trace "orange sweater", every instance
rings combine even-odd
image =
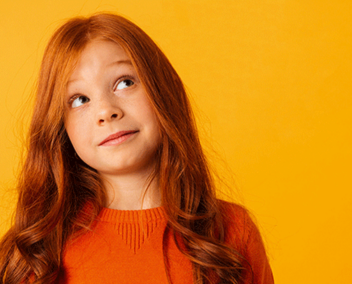
[[[92,231],[67,244],[64,251],[62,272],[59,283],[77,284],[90,283],[98,284],[117,283],[122,284],[141,283],[145,284],[152,283],[168,283],[163,256],[163,236],[164,238],[164,248],[167,255],[171,284],[193,283],[191,262],[178,250],[169,229],[164,236],[167,221],[163,207],[159,207],[145,210],[125,211],[105,208],[100,212]],[[274,283],[272,273],[266,255],[260,234],[245,210],[240,206],[225,202],[227,215],[234,219],[236,226],[226,226],[226,242],[238,250],[247,260],[250,264],[254,274],[253,284],[269,284]],[[245,273],[245,284],[251,283],[251,273]],[[248,266],[247,272],[251,270]]]

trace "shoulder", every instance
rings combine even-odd
[[[254,284],[270,284],[274,283],[272,272],[270,267],[265,248],[261,235],[248,210],[243,206],[225,201],[219,200],[219,204],[222,215],[224,226],[225,240],[224,240],[227,245],[233,248],[243,256],[244,260],[244,265],[246,269],[245,278],[248,279],[252,279]],[[246,281],[243,283],[251,283]]]
[[[258,231],[248,211],[244,206],[222,200],[219,200],[219,205],[221,213],[225,231],[225,242],[235,245],[237,250],[242,253],[244,252],[247,243],[249,238],[253,231]]]
[[[219,200],[220,210],[222,214],[223,224],[224,224],[225,242],[234,247],[243,255],[247,254],[249,250],[251,250],[254,245],[259,248],[265,252],[263,243],[262,238],[259,231],[248,210],[243,206],[238,204],[227,202],[228,201]]]

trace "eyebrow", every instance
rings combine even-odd
[[[130,59],[125,59],[127,60],[121,60],[115,61],[107,65],[107,66],[116,65],[125,64],[133,66],[133,65]]]
[[[111,63],[106,66],[109,67],[115,65],[128,65],[133,66],[133,65],[130,59],[127,59],[123,60],[118,60]],[[76,80],[71,80],[67,82],[67,86],[72,83],[79,80],[80,79],[74,79]]]

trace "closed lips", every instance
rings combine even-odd
[[[114,140],[126,135],[131,134],[138,132],[139,131],[132,130],[128,130],[130,131],[121,131],[116,133],[109,136],[100,143],[99,146],[103,145],[103,144],[108,142],[109,141]]]

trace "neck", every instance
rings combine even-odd
[[[135,210],[148,209],[161,206],[161,196],[158,183],[158,176],[156,176],[150,181],[151,170],[146,170],[141,172],[137,172],[120,175],[113,175],[101,174],[107,193],[107,202],[106,207],[111,209],[128,210]]]

